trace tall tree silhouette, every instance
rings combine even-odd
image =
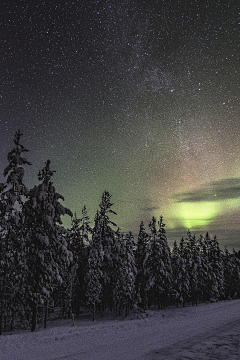
[[[32,165],[23,155],[24,153],[29,151],[20,142],[22,134],[19,129],[15,134],[13,149],[9,152],[7,157],[8,161],[8,165],[4,170],[3,174],[6,178],[6,182],[0,185],[0,231],[1,235],[0,248],[0,335],[2,331],[3,318],[6,314],[7,307],[13,313],[14,311],[13,306],[14,302],[16,308],[22,295],[21,291],[22,287],[22,280],[17,274],[21,271],[20,267],[24,262],[22,250],[22,237],[21,235],[23,223],[23,218],[21,213],[21,209],[23,204],[23,197],[28,196],[28,191],[23,182],[24,172],[23,165]],[[9,300],[10,295],[15,300],[13,301]]]
[[[54,173],[50,168],[50,160],[48,160],[44,168],[38,173],[38,178],[41,183],[29,191],[29,199],[25,204],[23,209],[26,220],[26,239],[28,252],[27,253],[27,269],[28,267],[27,280],[26,297],[30,307],[32,316],[31,332],[35,330],[36,326],[37,312],[38,306],[42,307],[44,304],[46,308],[52,294],[54,286],[63,282],[63,273],[66,266],[69,266],[72,259],[72,254],[67,248],[67,243],[64,236],[66,232],[62,225],[61,215],[67,214],[72,217],[71,211],[62,205],[58,199],[64,200],[63,196],[56,192],[51,179]]]

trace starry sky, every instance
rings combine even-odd
[[[0,125],[0,164],[1,168],[0,181],[4,181],[2,173],[7,164],[7,154],[13,146],[14,133],[20,128],[23,133],[22,142],[29,151],[28,158],[33,164],[25,170],[25,183],[29,188],[38,183],[37,174],[47,160],[51,160],[52,169],[57,170],[53,180],[57,191],[65,197],[64,204],[79,216],[85,203],[92,222],[105,188],[112,194],[113,209],[119,214],[113,219],[124,233],[130,230],[136,235],[142,219],[146,229],[152,216],[163,216],[170,245],[175,240],[179,241],[189,228],[195,234],[216,234],[221,246],[240,248],[240,151],[239,20],[239,2],[235,0],[196,0],[188,1],[166,0],[121,0],[99,0],[47,1],[13,0],[2,2],[0,27],[1,44]],[[65,220],[68,227],[71,221]]]

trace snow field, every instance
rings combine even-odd
[[[33,333],[27,331],[11,335],[4,335],[0,337],[0,360],[58,360],[62,359],[77,360],[158,360],[213,359],[221,360],[225,359],[234,360],[240,359],[240,299],[209,304],[201,304],[195,307],[174,308],[157,311],[148,311],[149,316],[142,319],[129,319],[121,320],[112,318],[106,320],[98,318],[94,324],[89,320],[76,320],[74,327],[71,320],[60,320],[50,322],[47,329],[42,328]]]

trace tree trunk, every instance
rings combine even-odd
[[[1,305],[0,314],[0,335],[2,335],[3,327],[3,317],[4,307],[4,303],[3,292],[1,295],[0,307]]]
[[[5,291],[4,280],[2,280],[1,292],[0,299],[0,308],[1,306],[0,313],[0,335],[2,335],[3,331],[3,324],[4,308],[4,295]]]
[[[45,310],[44,323],[44,328],[46,329],[47,322],[48,310],[48,300],[47,303]]]
[[[32,319],[31,328],[31,332],[32,332],[36,329],[37,317],[37,306],[35,303],[32,308]]]
[[[92,320],[94,323],[95,320],[95,301],[93,304]]]

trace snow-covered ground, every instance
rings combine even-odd
[[[56,320],[48,323],[48,329],[40,329],[33,333],[27,331],[20,333],[6,334],[0,337],[0,360],[50,360],[54,359],[83,360],[161,360],[166,359],[170,360],[197,359],[240,360],[240,299],[209,304],[201,304],[196,307],[174,308],[158,311],[148,311],[149,317],[121,320],[109,319],[99,319],[94,323],[89,319],[75,321],[74,327],[71,320],[60,321]]]

